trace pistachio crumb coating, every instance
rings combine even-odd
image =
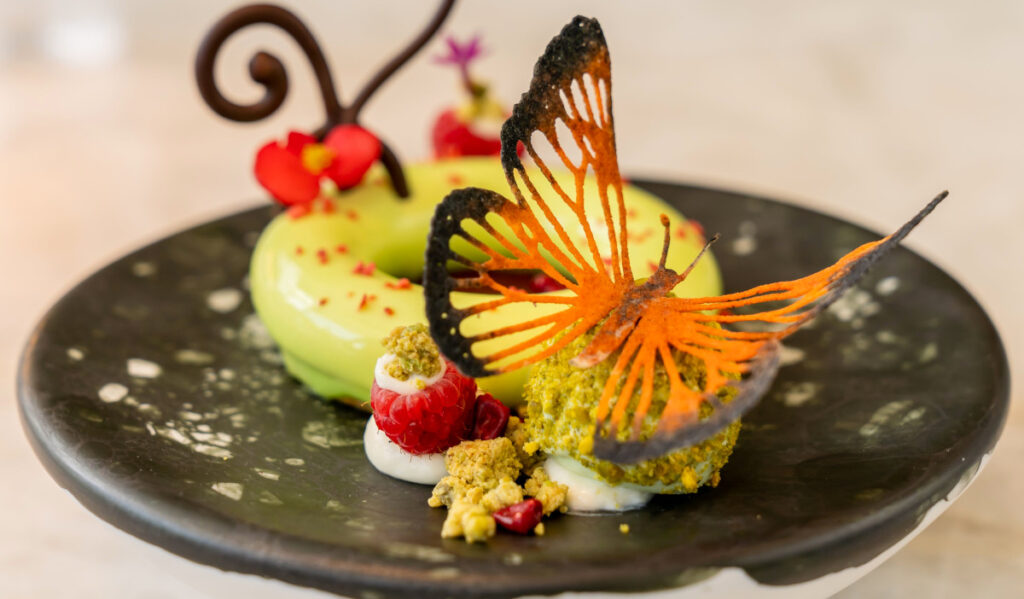
[[[433,377],[441,371],[442,365],[439,350],[430,335],[427,326],[423,324],[415,324],[407,326],[395,328],[382,342],[387,352],[397,357],[386,366],[387,375],[404,382],[414,375],[419,375],[425,378]]]
[[[569,457],[596,473],[599,478],[612,485],[629,484],[661,493],[692,493],[705,484],[717,485],[720,470],[726,463],[738,436],[741,424],[738,420],[703,442],[671,452],[663,456],[630,465],[619,465],[593,456],[593,436],[596,411],[607,379],[616,360],[617,352],[601,363],[585,369],[576,368],[568,362],[585,349],[593,336],[592,331],[579,337],[555,354],[533,366],[524,393],[527,404],[527,416],[524,422],[523,438],[530,438],[522,447],[526,455],[536,452]],[[652,435],[668,397],[669,380],[664,369],[659,363],[655,370],[652,404],[643,425],[643,435]],[[693,389],[703,388],[705,373],[701,361],[685,353],[675,352],[676,363],[685,383]],[[704,403],[701,414],[705,417],[712,409]],[[729,389],[719,396],[726,402],[730,400]],[[619,432],[621,437],[630,433],[625,429]]]

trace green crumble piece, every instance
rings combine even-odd
[[[483,542],[494,536],[496,532],[496,523],[493,518],[484,507],[464,500],[457,500],[451,505],[446,519],[443,525],[441,534],[442,538],[453,538],[464,537],[468,543]]]
[[[557,510],[564,512],[567,508],[566,504],[568,489],[567,485],[550,480],[543,467],[537,466],[523,486],[527,495],[539,500],[543,507],[543,514],[547,515]]]
[[[507,437],[499,437],[491,440],[465,441],[447,451],[445,457],[445,463],[449,475],[469,486],[481,487],[485,492],[495,488],[502,479],[516,480],[522,467],[514,446]]]
[[[448,506],[448,513],[442,529],[442,538],[464,537],[469,543],[485,541],[495,534],[495,523],[492,514],[501,509],[520,503],[528,496],[534,497],[540,501],[545,515],[563,510],[567,494],[567,487],[548,479],[543,469],[534,463],[524,486],[517,484],[517,479],[528,472],[521,467],[522,448],[507,436],[489,440],[464,441],[446,452],[445,460],[448,473],[434,488],[428,503],[431,507]],[[536,534],[543,534],[543,526],[539,525]],[[511,427],[522,427],[521,422],[513,418],[517,422]],[[531,455],[530,460],[540,459]]]
[[[523,489],[513,480],[509,478],[505,478],[500,481],[497,486],[482,496],[480,504],[489,514],[509,506],[522,502],[524,499]]]
[[[404,381],[415,375],[419,375],[424,378],[430,378],[441,372],[442,364],[439,351],[430,335],[427,326],[423,324],[415,324],[407,326],[395,328],[382,342],[387,352],[397,357],[386,366],[387,373],[397,380]]]
[[[531,471],[544,460],[544,455],[537,451],[536,444],[529,441],[527,428],[523,420],[515,416],[510,416],[506,427],[505,436],[510,439],[516,450],[517,457],[522,465],[522,470],[527,472]],[[528,446],[533,451],[527,451]]]

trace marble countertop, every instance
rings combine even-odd
[[[1002,333],[1014,375],[1024,373],[1022,282],[1024,206],[1018,178],[1024,159],[1024,34],[1024,3],[994,0],[981,8],[957,1],[890,3],[881,0],[828,6],[787,1],[601,3],[524,0],[516,4],[476,1],[457,8],[448,29],[461,34],[482,33],[491,50],[478,69],[508,101],[527,85],[533,61],[547,40],[576,12],[600,17],[612,48],[620,161],[627,174],[734,188],[789,200],[882,230],[891,229],[939,190],[949,188],[951,197],[907,244],[952,273],[981,301]],[[8,489],[0,498],[0,597],[143,597],[150,599],[218,596],[226,592],[262,597],[278,596],[290,588],[193,564],[136,540],[89,514],[47,476],[20,431],[14,396],[17,357],[33,324],[62,292],[114,257],[167,233],[263,201],[250,171],[254,148],[290,128],[317,126],[322,117],[308,69],[283,37],[258,31],[229,46],[220,68],[228,88],[251,100],[259,91],[243,79],[243,65],[257,45],[278,49],[291,67],[294,95],[271,121],[245,126],[220,121],[200,102],[191,78],[192,53],[205,27],[234,4],[226,2],[91,1],[0,8],[0,282],[0,431],[0,476]],[[893,558],[839,596],[1014,597],[1024,585],[1024,518],[1017,506],[1024,490],[1017,463],[1024,452],[1024,413],[1019,390],[1013,390],[1014,404],[1002,440],[984,472],[953,507]],[[400,0],[361,4],[309,0],[297,8],[323,37],[343,94],[351,92],[394,46],[389,41],[414,31],[430,9],[397,10]],[[364,121],[410,160],[428,156],[427,122],[456,96],[455,77],[432,64],[427,53],[386,86],[365,113]]]

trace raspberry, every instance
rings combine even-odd
[[[521,502],[511,505],[494,512],[492,516],[496,522],[508,530],[522,534],[526,534],[533,529],[541,520],[543,513],[543,504],[537,499],[531,498]]]
[[[503,435],[510,415],[510,409],[490,394],[486,392],[477,398],[474,415],[471,438],[475,440],[490,440]]]
[[[407,452],[413,454],[425,454],[442,452],[468,438],[472,424],[476,399],[476,385],[474,380],[464,376],[450,363],[446,361],[444,374],[436,383],[425,389],[409,395],[404,395],[379,387],[375,381],[371,389],[371,403],[374,418],[379,429],[393,442]]]

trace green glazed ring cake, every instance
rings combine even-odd
[[[497,157],[463,157],[404,167],[411,195],[403,200],[395,196],[382,170],[371,170],[361,185],[337,194],[329,211],[319,208],[298,218],[282,212],[263,232],[253,254],[250,272],[251,293],[257,313],[283,352],[287,370],[319,395],[367,409],[375,361],[384,352],[381,341],[395,326],[426,322],[423,289],[415,283],[422,271],[430,219],[436,206],[452,189],[462,187],[492,188],[507,185]],[[663,212],[679,225],[669,256],[670,263],[686,263],[700,250],[703,240],[697,229],[687,224],[682,215],[651,194],[631,185],[624,188],[631,221],[657,224]],[[715,295],[721,291],[720,275],[713,260],[704,260],[676,292],[685,296]],[[527,369],[479,380],[481,389],[510,404],[520,403]],[[630,250],[639,271],[660,259],[662,235],[652,227],[650,231],[640,226],[630,240]],[[506,315],[510,322],[523,318],[530,307],[517,307]]]

